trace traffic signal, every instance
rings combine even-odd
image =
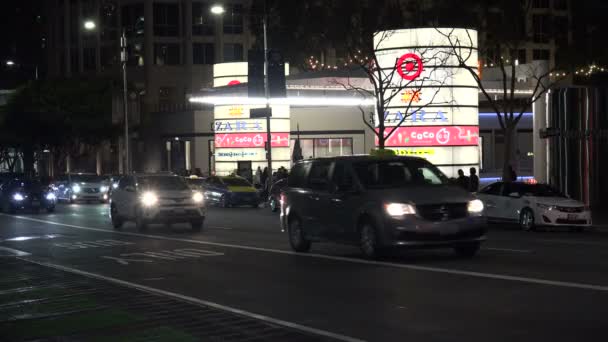
[[[268,83],[270,97],[287,97],[286,88],[285,69],[285,65],[284,60],[282,55],[277,49],[272,49],[268,51]]]
[[[264,84],[264,56],[263,51],[259,50],[249,50],[248,55],[248,97],[265,97]]]

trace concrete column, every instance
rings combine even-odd
[[[101,71],[101,41],[100,37],[101,33],[101,25],[102,27],[100,12],[101,10],[99,1],[95,1],[94,6],[94,14],[95,12],[94,19],[97,24],[98,22],[99,28],[95,32],[95,69],[98,73]],[[118,7],[116,11],[120,13],[120,7]]]
[[[66,158],[66,173],[70,173],[71,171],[71,159],[70,155],[67,155]]]
[[[118,151],[116,154],[118,158],[118,162],[119,172],[120,174],[124,174],[124,148],[123,137],[119,137],[118,140]]]
[[[70,21],[71,21],[70,14],[70,0],[63,0],[64,14],[64,19],[63,24],[64,28],[63,32],[64,38],[64,52],[65,74],[66,78],[71,76],[71,43],[70,28],[71,30]]]
[[[548,141],[545,139],[541,139],[539,133],[541,129],[546,129],[548,124],[548,111],[547,94],[541,96],[533,103],[533,139],[534,165],[533,170],[534,178],[540,183],[546,183],[548,180],[548,160],[547,147]],[[534,72],[537,77],[549,71],[549,61],[534,61]],[[548,83],[547,79],[544,83]]]
[[[102,155],[101,150],[102,152],[102,147],[98,147],[96,151],[96,173],[99,175],[103,174],[102,173]]]
[[[186,93],[190,93],[192,90],[192,74],[193,60],[192,21],[192,0],[185,0],[183,8],[185,19],[185,25],[183,33],[184,41],[184,52],[185,56],[184,61],[186,68],[186,76],[189,80],[187,86]]]

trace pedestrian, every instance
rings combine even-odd
[[[268,168],[266,166],[263,170],[260,181],[262,182],[260,183],[265,189],[266,182],[268,178],[269,174],[268,172]]]
[[[254,184],[255,186],[259,186],[263,183],[261,183],[262,175],[262,171],[260,166],[258,166],[255,173],[254,178]]]
[[[469,178],[465,176],[464,171],[461,169],[460,169],[456,172],[458,172],[457,185],[462,188],[468,191],[469,189]]]
[[[479,188],[479,178],[476,173],[477,173],[476,169],[473,167],[470,168],[469,183],[469,191],[472,192],[477,192]]]

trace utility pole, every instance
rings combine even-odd
[[[267,6],[266,0],[264,0],[263,27],[264,53],[264,85],[266,108],[267,149],[268,178],[269,182],[267,184],[272,185],[272,142],[270,118],[270,105],[269,86],[268,63],[268,54],[267,31]]]
[[[124,171],[125,175],[130,173],[130,162],[129,139],[129,129],[128,106],[128,99],[127,76],[127,43],[125,29],[122,29],[122,34],[120,43],[121,47],[121,56],[122,68],[123,88],[124,122],[124,144],[125,148],[124,150],[125,156]]]

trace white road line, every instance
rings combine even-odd
[[[35,264],[68,272],[84,276],[109,282],[130,288],[152,293],[203,306],[206,306],[263,321],[269,323],[286,327],[315,335],[327,337],[342,341],[351,342],[366,342],[363,340],[339,334],[302,325],[239,309],[196,298],[168,291],[126,281],[110,277],[95,273],[88,272],[73,268],[55,264],[35,261],[23,258],[18,259]]]
[[[413,270],[449,274],[499,280],[505,280],[533,284],[600,291],[608,292],[608,286],[560,281],[498,274],[434,267],[368,260],[311,253],[299,253],[283,250],[265,248],[241,245],[213,242],[201,240],[195,240],[137,233],[117,231],[105,229],[73,225],[20,216],[1,215],[21,219],[84,230],[96,231],[100,232],[157,239],[162,240],[182,242],[247,250],[266,252],[289,255],[296,255],[300,257],[307,257],[346,262],[370,265],[390,267]]]
[[[234,228],[226,227],[210,226],[209,227],[205,227],[202,229],[209,229],[226,230],[231,230]]]
[[[0,256],[15,256],[19,257],[22,256],[27,256],[31,255],[30,253],[14,249],[6,247],[0,247]],[[12,255],[2,255],[1,252],[4,251],[9,253]]]
[[[555,239],[539,239],[535,240],[531,240],[545,243],[562,244],[580,245],[587,246],[591,246],[608,247],[608,243],[590,242],[582,241],[578,241]]]
[[[486,247],[481,248],[484,250],[503,251],[507,252],[524,253],[531,253],[531,250],[514,249],[504,248]]]

